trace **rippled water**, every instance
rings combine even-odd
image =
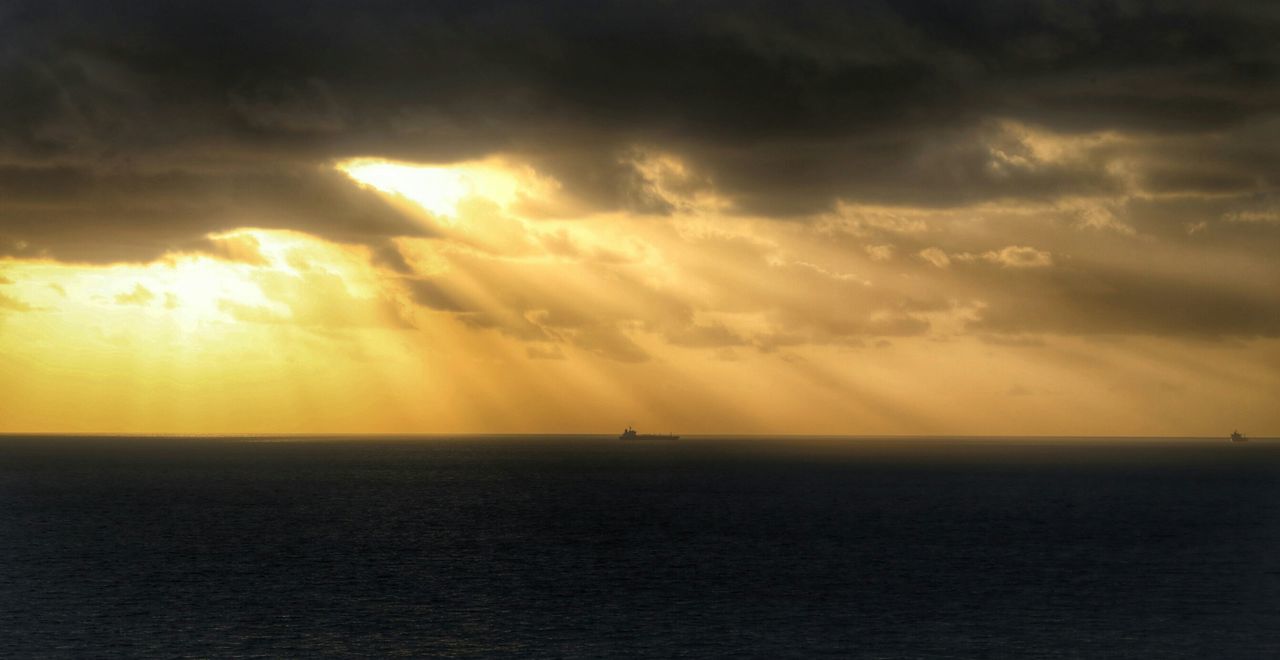
[[[759,657],[829,655],[861,657],[1280,657],[1280,443],[1211,441],[968,439],[704,439],[628,444],[605,438],[568,437],[258,440],[27,438],[0,438],[0,656],[302,656],[331,655]]]

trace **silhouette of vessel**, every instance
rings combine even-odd
[[[620,440],[678,440],[680,436],[672,434],[640,434],[634,429],[628,426],[619,437]]]
[[[1233,431],[1230,437],[1231,442],[1237,443],[1242,442],[1247,442],[1248,440],[1247,436],[1238,432],[1239,431]]]

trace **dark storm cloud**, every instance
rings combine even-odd
[[[411,211],[394,206],[378,194],[355,185],[341,173],[315,167],[281,167],[258,171],[248,168],[237,171],[211,173],[177,170],[149,173],[128,169],[101,170],[87,166],[0,165],[0,255],[47,256],[65,260],[87,262],[119,260],[148,261],[171,249],[204,249],[205,234],[242,226],[305,230],[339,241],[373,243],[391,236],[427,234],[425,226]]]
[[[943,253],[978,253],[1032,243],[1060,256],[1103,234],[1063,237],[1080,226],[1114,228],[1109,260],[1064,262],[1014,281],[991,281],[984,332],[1115,331],[1203,334],[1274,334],[1276,301],[1263,287],[1198,280],[1190,267],[1177,277],[1112,268],[1148,258],[1127,231],[1180,245],[1239,251],[1248,261],[1280,240],[1275,199],[1280,178],[1280,8],[1253,2],[906,1],[886,2],[299,2],[39,1],[0,5],[0,254],[95,262],[152,259],[170,250],[212,249],[205,235],[242,226],[293,229],[372,247],[375,261],[407,276],[417,302],[485,326],[539,338],[558,331],[584,348],[626,359],[643,359],[616,329],[635,319],[620,311],[574,319],[556,291],[539,293],[527,279],[491,277],[515,316],[475,308],[446,281],[417,280],[389,238],[425,234],[432,224],[333,171],[334,163],[355,155],[447,163],[501,152],[554,177],[589,207],[665,215],[681,207],[635,164],[646,153],[672,153],[689,166],[678,193],[713,191],[733,201],[733,212],[807,220],[838,202],[952,210],[987,203],[1053,206],[1060,200],[1091,198],[1097,222],[1028,223],[1008,239],[928,233],[892,237],[898,254],[913,255],[948,237]],[[901,308],[925,293],[867,293],[860,284],[792,266],[772,274],[786,281],[729,283],[707,273],[722,309],[769,310],[773,318],[812,338],[923,332],[927,324]],[[733,346],[750,339],[693,322],[690,309],[652,302],[651,328],[680,344]],[[1028,127],[1056,139],[1093,135],[1111,136],[1063,155],[1040,150],[1017,127]],[[830,313],[816,314],[794,292],[807,285]],[[588,275],[640,296],[604,271]],[[537,326],[522,314],[541,310]]]
[[[936,2],[510,3],[312,2],[41,2],[10,4],[0,17],[1,149],[12,162],[143,165],[153,161],[188,168],[192,163],[246,158],[320,163],[342,156],[377,155],[444,162],[496,151],[523,153],[599,205],[664,210],[631,194],[633,174],[616,161],[634,143],[654,143],[685,153],[749,210],[796,212],[820,209],[838,195],[911,203],[956,203],[993,196],[1044,195],[1075,187],[1106,187],[1095,173],[1046,170],[1009,178],[985,173],[981,141],[972,132],[991,117],[1013,118],[1062,130],[1113,130],[1191,134],[1231,129],[1277,110],[1278,12],[1252,3]],[[1191,176],[1154,173],[1154,185],[1217,189],[1241,184],[1233,174]]]

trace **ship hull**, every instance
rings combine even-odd
[[[638,434],[635,429],[628,426],[619,437],[619,440],[627,441],[630,440],[676,440],[680,436],[672,434]]]

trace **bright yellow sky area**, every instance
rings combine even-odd
[[[677,208],[673,215],[582,214],[554,182],[525,167],[499,160],[430,167],[366,159],[339,164],[353,180],[420,208],[427,237],[394,239],[407,269],[375,260],[372,249],[300,233],[246,228],[210,237],[216,253],[173,253],[152,264],[93,266],[34,260],[0,261],[0,432],[219,433],[612,432],[629,423],[650,431],[689,433],[945,434],[1224,434],[1233,428],[1275,430],[1280,346],[1275,340],[1208,341],[1137,336],[1051,334],[998,336],[967,329],[985,310],[984,298],[956,285],[949,304],[924,309],[901,303],[937,292],[959,268],[983,268],[1007,278],[1058,266],[1064,257],[1024,246],[992,244],[981,249],[907,252],[900,245],[866,240],[853,251],[838,230],[849,218],[832,218],[825,228],[719,215],[727,203],[713,194],[681,192],[682,164],[661,155],[645,162],[652,190]],[[856,222],[909,235],[923,220],[903,210],[861,209]]]

